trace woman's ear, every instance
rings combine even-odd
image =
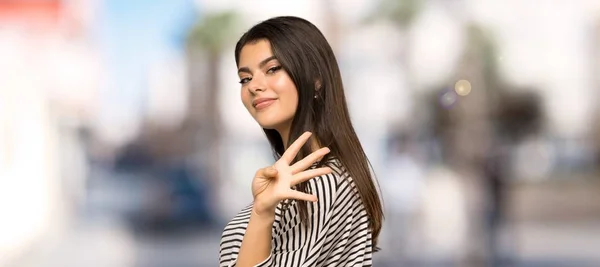
[[[321,88],[321,82],[320,80],[316,80],[315,83],[315,92],[314,97],[315,99],[319,98],[319,96]]]

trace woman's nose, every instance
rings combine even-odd
[[[264,79],[264,77],[260,75],[256,75],[249,81],[248,88],[251,91],[249,92],[255,93],[260,91],[264,91],[266,87]]]

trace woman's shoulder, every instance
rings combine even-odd
[[[323,167],[329,167],[333,171],[329,174],[320,176],[314,179],[308,181],[311,188],[328,188],[330,192],[347,191],[354,193],[358,193],[352,177],[345,167],[343,163],[339,159],[335,157],[331,157],[323,162]]]

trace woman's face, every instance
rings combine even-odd
[[[246,44],[241,50],[239,58],[238,74],[240,79],[241,87],[241,98],[244,105],[251,115],[258,123],[262,128],[278,130],[281,135],[286,134],[289,130],[298,105],[298,97],[297,88],[288,74],[282,67],[280,63],[273,55],[269,40],[258,40],[260,41]]]

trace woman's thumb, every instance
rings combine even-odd
[[[267,167],[265,170],[265,176],[271,177],[275,177],[276,176],[278,172],[276,168],[272,166],[271,167]]]

